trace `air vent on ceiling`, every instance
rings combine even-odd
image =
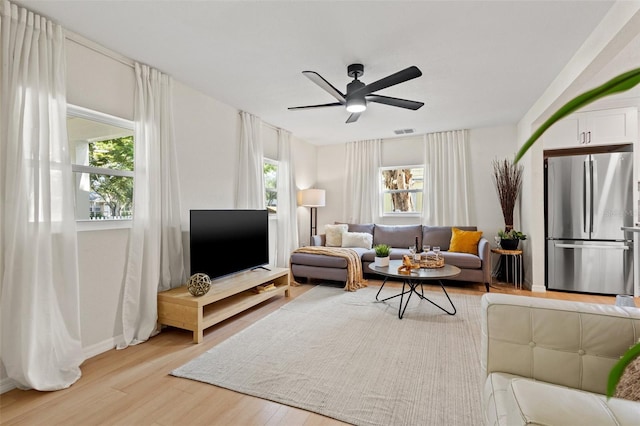
[[[398,135],[407,134],[415,133],[413,132],[416,130],[412,129],[396,129],[398,130],[394,130],[394,133]]]

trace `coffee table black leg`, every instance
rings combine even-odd
[[[418,293],[416,292],[420,298],[427,301],[432,304],[446,313],[450,315],[455,315],[457,311],[446,290],[441,280],[438,280],[438,282],[441,287],[451,306],[453,310],[452,312],[448,310],[437,304],[423,295],[422,296]]]
[[[399,308],[398,315],[399,319],[402,319],[411,297],[412,293],[415,292],[415,286],[412,282],[408,280],[404,280],[403,283],[403,287],[401,295],[400,293],[401,298]],[[403,308],[403,297],[406,292],[407,294],[408,292],[408,296]],[[409,284],[409,291],[405,292],[405,285]]]
[[[386,283],[388,278],[389,277],[385,277],[381,286],[379,289],[379,290],[376,295],[376,300],[379,301],[378,297],[382,289]],[[387,300],[386,298],[385,300]]]
[[[396,294],[392,296],[382,299],[378,299],[378,295],[379,295],[382,289],[382,288],[386,282],[387,278],[386,277],[383,283],[383,284],[376,295],[376,301],[381,302],[383,302],[397,297],[401,297],[401,304],[402,302],[402,296],[407,293],[409,293],[412,291],[411,288],[409,290],[405,291],[403,285],[403,290],[400,294]]]

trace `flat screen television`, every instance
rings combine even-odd
[[[268,217],[268,210],[190,210],[190,274],[204,273],[212,279],[255,268],[262,267],[269,264]]]

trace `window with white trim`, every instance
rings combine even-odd
[[[134,178],[134,122],[73,105],[68,105],[67,120],[67,127],[72,166],[75,177],[76,203],[76,221],[132,220]]]
[[[401,166],[399,167],[386,167],[380,169],[380,183],[383,215],[420,215],[422,211],[424,184],[424,166]]]
[[[265,190],[265,204],[269,214],[277,214],[277,185],[278,163],[277,161],[265,158],[263,163],[263,167]]]

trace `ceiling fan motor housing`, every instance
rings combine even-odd
[[[348,76],[356,79],[361,76],[362,76],[364,72],[364,68],[363,64],[352,64],[348,66]]]

